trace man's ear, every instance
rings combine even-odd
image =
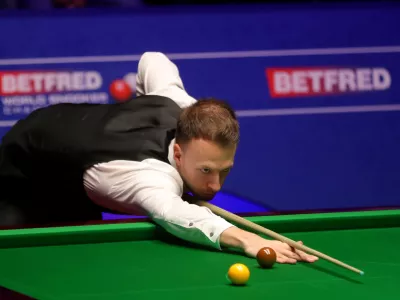
[[[174,158],[176,162],[176,163],[180,163],[181,162],[182,154],[182,149],[180,145],[176,143],[175,143],[173,148]]]

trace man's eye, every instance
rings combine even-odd
[[[201,171],[202,173],[206,174],[210,173],[211,170],[208,168],[202,168]]]

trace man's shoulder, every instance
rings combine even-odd
[[[136,180],[141,181],[169,182],[174,185],[178,184],[179,186],[183,185],[183,181],[179,173],[174,166],[170,164],[160,160],[153,158],[148,158],[140,161],[126,160],[116,160],[99,164],[96,169],[101,169],[106,170],[113,173],[125,173],[129,176],[128,174],[138,174],[135,176]]]
[[[181,195],[183,188],[183,182],[177,170],[171,165],[153,158],[149,158],[141,161],[121,160],[117,160],[96,164],[85,171],[84,178],[91,186],[101,186],[124,187],[129,186],[134,189],[149,188],[160,188],[168,190]]]
[[[183,183],[178,171],[177,171],[175,167],[170,164],[156,159],[150,158],[146,159],[141,162],[144,169],[151,172],[151,174],[153,170],[154,174],[166,175],[169,176],[173,180],[179,183]]]
[[[142,109],[148,107],[153,109],[155,108],[164,109],[162,110],[168,109],[176,111],[180,111],[182,109],[176,101],[170,97],[174,95],[166,95],[150,94],[145,95],[140,95],[136,96],[125,102],[121,103],[116,103],[116,105],[120,105],[130,107],[139,107]]]

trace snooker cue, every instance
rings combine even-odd
[[[303,245],[299,244],[295,241],[272,231],[255,223],[229,212],[210,203],[203,201],[197,201],[196,203],[201,206],[207,207],[214,213],[224,218],[224,219],[232,221],[236,223],[254,230],[255,231],[269,236],[273,238],[282,242],[286,243],[292,247],[297,249],[319,257],[359,274],[364,276],[364,272],[340,261],[325,254]]]

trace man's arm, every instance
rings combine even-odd
[[[241,250],[251,257],[255,257],[260,249],[264,247],[271,247],[277,252],[277,261],[281,263],[295,263],[299,260],[312,262],[318,259],[317,257],[309,255],[301,251],[296,250],[294,253],[293,250],[288,244],[272,240],[267,240],[258,235],[239,228],[235,226],[231,226],[221,233],[220,242],[221,247],[236,248]],[[185,194],[182,199],[190,203],[194,203],[198,200],[195,197]],[[300,240],[299,243],[303,243]]]
[[[108,163],[95,165],[84,174],[84,185],[88,195],[94,202],[103,207],[126,214],[134,214],[139,211],[144,213],[170,233],[182,239],[198,244],[220,249],[220,239],[221,233],[233,225],[222,218],[213,214],[208,208],[198,206],[182,200],[182,183],[177,171],[165,163],[152,159],[141,162],[113,161]]]
[[[257,235],[234,226],[222,218],[212,213],[208,208],[198,206],[182,200],[182,183],[177,171],[165,163],[153,159],[149,159],[142,162],[114,161],[108,163],[95,165],[84,173],[84,184],[87,194],[94,202],[103,207],[126,214],[137,214],[138,211],[147,215],[156,223],[173,235],[187,241],[217,249],[228,248],[235,248],[241,250],[251,257],[255,257],[259,249],[266,247],[272,247],[277,253],[277,261],[281,263],[294,263],[298,260],[313,262],[316,258],[299,251],[293,252],[289,245],[276,241],[267,240]]]
[[[177,103],[182,108],[189,106],[197,101],[187,93],[185,89],[177,66],[166,56],[162,53],[158,52],[147,52],[142,55],[138,65],[138,70],[136,78],[136,92],[137,96],[146,95],[156,95],[168,97]]]

